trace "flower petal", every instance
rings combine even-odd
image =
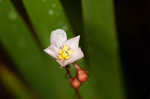
[[[84,55],[81,49],[82,48],[78,48],[74,50],[72,55],[70,59],[64,61],[56,60],[62,67],[64,67],[80,59],[84,57]]]
[[[61,29],[58,29],[51,32],[51,38],[50,36],[51,39],[50,40],[52,45],[55,45],[58,49],[63,43],[63,42],[67,40],[66,32],[65,31]]]
[[[65,44],[62,45],[66,45],[73,49],[79,48],[78,47],[79,45],[80,35],[79,35],[75,37],[70,39],[63,43]]]
[[[44,49],[45,52],[54,58],[57,58],[58,48],[57,48],[53,45],[49,46],[48,48]]]

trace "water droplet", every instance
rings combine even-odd
[[[48,0],[43,0],[41,1],[45,3],[47,1]]]
[[[11,20],[15,20],[17,17],[17,13],[15,11],[11,11],[8,15],[8,16]]]
[[[55,8],[56,6],[56,4],[54,2],[52,5],[52,8]]]
[[[48,13],[50,15],[54,14],[53,13],[53,10],[49,10]]]

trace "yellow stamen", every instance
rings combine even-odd
[[[71,56],[66,56],[65,59],[69,59],[70,57]]]
[[[63,50],[66,51],[70,48],[69,47],[65,45],[64,44]]]
[[[57,57],[61,60],[65,59],[60,55]]]
[[[63,50],[61,48],[59,51],[59,54],[63,54]]]
[[[63,55],[61,56],[65,58],[67,55],[68,57],[67,53],[64,52],[60,55]]]
[[[71,50],[68,46],[64,45],[63,48],[60,49],[58,53],[59,53],[58,58],[60,60],[66,60],[70,59],[70,58],[72,54],[72,48]]]
[[[72,55],[72,49],[71,49],[67,51],[69,55]]]

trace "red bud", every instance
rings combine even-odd
[[[88,75],[84,70],[80,69],[78,71],[78,79],[82,82],[83,82],[87,81],[88,77]]]
[[[71,81],[72,86],[77,89],[78,88],[79,88],[81,84],[79,80],[77,78],[73,78]]]

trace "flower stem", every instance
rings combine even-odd
[[[77,70],[81,69],[79,65],[75,63],[72,63],[76,69],[79,69]]]
[[[66,66],[65,68],[67,76],[68,76],[70,81],[71,81],[73,77],[72,76],[69,69],[69,66]],[[74,88],[74,90],[76,94],[76,96],[79,98],[77,99],[81,99],[81,96],[79,90],[76,88]]]
[[[74,88],[76,94],[78,98],[79,99],[81,99],[81,96],[79,90]]]

